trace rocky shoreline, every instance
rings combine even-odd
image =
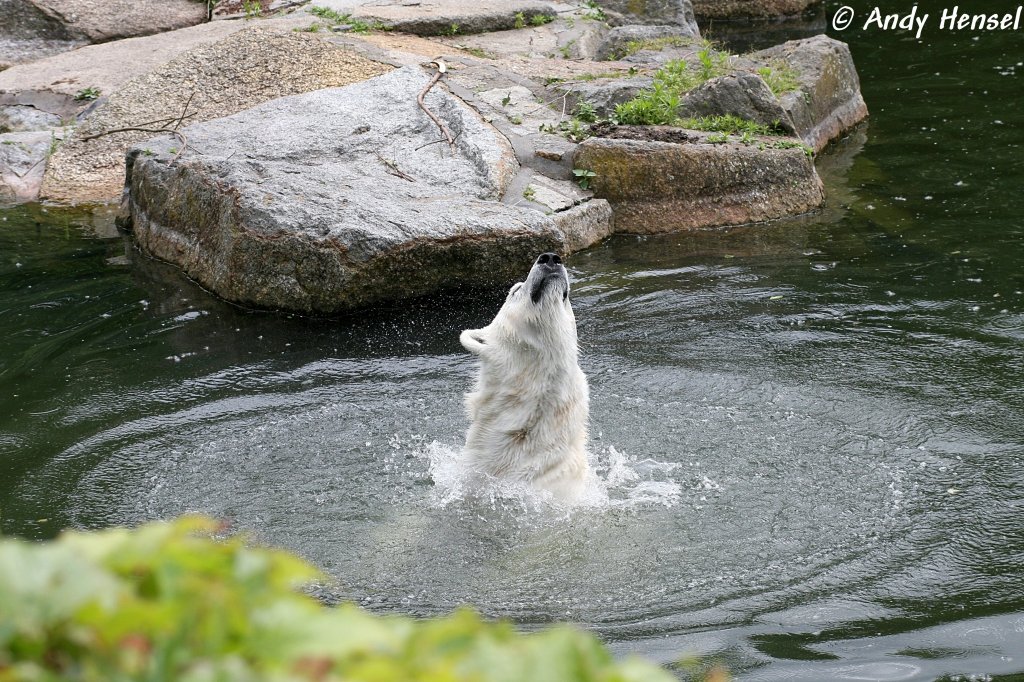
[[[279,2],[246,6],[252,18],[188,20],[196,23],[167,31],[168,13],[154,18],[157,30],[134,27],[138,35],[101,41],[76,18],[64,33],[96,43],[0,70],[0,202],[121,203],[120,223],[145,253],[173,264],[223,298],[243,305],[326,315],[462,284],[502,281],[537,251],[577,252],[616,232],[648,233],[756,222],[813,211],[825,201],[812,156],[867,116],[851,54],[844,44],[820,35],[737,56],[703,39],[690,0],[588,0],[582,2],[434,0],[430,3],[324,0],[305,3]],[[44,8],[66,3],[88,7],[90,0],[4,0]],[[756,18],[772,3],[734,3]]]

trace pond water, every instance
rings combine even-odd
[[[355,600],[376,611],[430,615],[467,603],[530,627],[565,619],[595,631],[619,653],[638,652],[667,664],[690,652],[723,662],[742,679],[929,679],[960,675],[1017,680],[1024,672],[1024,244],[1021,140],[1024,112],[1017,104],[1022,57],[1015,34],[927,33],[923,39],[850,29],[872,120],[818,159],[830,204],[821,214],[773,224],[653,238],[618,237],[570,259],[584,368],[591,383],[592,448],[605,496],[592,506],[565,513],[525,496],[463,494],[452,471],[466,425],[461,399],[476,370],[457,340],[460,329],[485,325],[500,304],[504,291],[465,291],[331,321],[244,312],[216,300],[169,268],[138,256],[120,239],[91,237],[95,216],[30,206],[0,211],[0,528],[6,533],[42,539],[66,527],[102,527],[199,511],[226,518],[258,538],[296,550],[337,578],[322,597]]]

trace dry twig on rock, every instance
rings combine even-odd
[[[430,63],[436,65],[438,71],[425,88],[421,91],[417,97],[417,102],[419,106],[438,127],[450,146],[454,146],[455,141],[448,127],[434,114],[427,108],[424,102],[424,98],[433,86],[437,83],[447,70],[445,63],[439,58]]]
[[[117,133],[133,131],[155,133],[167,133],[177,136],[182,143],[170,161],[171,164],[183,153],[187,145],[187,137],[178,130],[183,121],[196,115],[198,111],[191,112],[187,111],[195,95],[195,91],[193,91],[179,116],[151,121],[135,126],[131,126],[107,130],[103,132],[82,137],[82,142]],[[144,127],[156,123],[161,123],[174,121],[173,128],[166,127],[154,128]]]

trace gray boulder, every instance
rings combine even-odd
[[[798,73],[800,86],[798,90],[783,94],[778,100],[805,143],[818,151],[868,116],[868,110],[861,93],[859,79],[849,48],[846,44],[823,35],[807,39],[793,41],[751,54],[752,58],[769,62],[780,58]]]
[[[650,234],[763,221],[810,212],[824,203],[824,191],[812,160],[801,148],[780,144],[779,138],[762,138],[749,145],[733,142],[721,144],[709,144],[707,135],[673,128],[652,126],[617,132],[634,133],[638,139],[614,139],[592,137],[580,144],[575,155],[575,167],[594,171],[591,186],[597,196],[608,200],[613,208],[616,232]]]
[[[443,141],[436,125],[417,107],[416,98],[431,76],[412,65],[361,83],[273,100],[239,113],[184,128],[189,144],[179,159],[173,159],[181,140],[169,138],[152,139],[129,150],[121,219],[144,252],[180,266],[190,277],[226,299],[243,305],[313,313],[334,313],[369,304],[398,300],[468,283],[507,281],[540,251],[569,252],[586,247],[610,233],[610,209],[605,201],[590,201],[550,214],[500,201],[520,167],[509,142],[462,101],[437,84],[426,97],[427,106],[448,126],[458,142],[453,148]]]
[[[691,0],[596,0],[596,4],[601,8],[612,26],[635,25],[672,25],[683,26],[696,37],[699,33]]]
[[[0,133],[47,130],[58,127],[63,123],[61,116],[30,106],[22,105],[14,105],[4,106],[0,105]]]
[[[56,139],[56,134],[49,131],[34,131],[0,134],[0,203],[19,203],[37,199],[45,168],[45,161]]]
[[[634,98],[642,91],[650,88],[654,79],[646,75],[632,78],[600,79],[584,81],[566,81],[556,82],[547,86],[550,91],[566,98],[568,111],[575,111],[580,102],[585,102],[591,105],[599,117],[608,118],[613,114],[617,105]]]
[[[769,87],[760,76],[747,73],[740,73],[710,79],[687,93],[680,104],[680,115],[694,117],[732,115],[771,127],[775,127],[790,134],[796,133],[793,122]]]
[[[670,25],[628,25],[616,26],[611,29],[597,50],[596,60],[617,60],[641,49],[654,49],[660,46],[675,46],[700,39],[700,37],[695,25],[687,24],[674,24]]]

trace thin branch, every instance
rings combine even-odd
[[[187,137],[178,130],[183,121],[198,114],[198,110],[189,114],[188,110],[197,91],[193,90],[185,104],[179,116],[156,120],[134,126],[112,129],[99,133],[82,137],[82,141],[87,141],[115,133],[133,131],[155,133],[168,133],[176,136],[181,140],[181,145],[169,162],[173,164],[184,151],[187,146]],[[175,121],[173,128],[164,127],[158,128],[149,128],[144,126],[156,123],[170,122]]]
[[[390,161],[386,159],[379,154],[376,154],[377,158],[381,161],[388,170],[389,174],[395,175],[395,176],[410,182],[415,182],[415,179],[399,169],[396,162],[392,160]]]
[[[444,123],[425,106],[424,99],[425,96],[430,90],[440,79],[444,73],[439,67],[438,71],[425,88],[421,91],[417,97],[417,102],[419,106],[438,127],[450,146],[454,146],[455,142],[450,131]]]
[[[177,130],[169,128],[153,128],[131,127],[112,129],[96,134],[83,137],[81,141],[87,141],[108,135],[123,132],[136,131],[154,133],[166,133],[176,135],[181,141],[181,146],[171,159],[170,163],[173,163],[183,152],[187,144],[187,139],[185,135]]]
[[[174,130],[178,129],[185,118],[190,106],[193,99],[197,91],[193,90],[183,108],[181,114],[178,118],[174,126]]]

